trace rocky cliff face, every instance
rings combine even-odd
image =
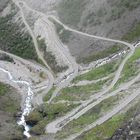
[[[140,109],[137,107],[133,117],[122,125],[117,131],[116,129],[116,131],[112,137],[106,140],[140,140],[140,130],[139,132],[140,128]]]

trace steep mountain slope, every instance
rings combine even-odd
[[[62,22],[75,28],[79,28],[80,30],[84,30],[89,33],[104,36],[108,36],[113,38],[115,37],[119,38],[129,31],[135,24],[139,22],[140,18],[139,12],[140,6],[139,7],[140,1],[138,0],[131,1],[127,0],[99,0],[101,1],[95,0],[75,0],[71,1],[63,0],[58,4],[57,12],[59,17]]]
[[[132,1],[126,0],[113,0],[115,1],[107,0],[74,0],[70,1],[66,0],[57,0],[59,1],[53,0],[54,1],[47,0],[43,1],[35,0],[34,1],[30,0],[21,0],[27,3],[30,7],[47,15],[53,15],[59,19],[60,21],[68,26],[81,31],[86,32],[90,34],[117,39],[121,39],[133,42],[138,41],[140,34],[136,32],[132,38],[130,30],[131,31],[135,30],[135,28],[139,29],[140,16],[139,14],[140,8],[139,4],[140,4],[139,0]],[[78,63],[89,63],[98,59],[106,57],[110,55],[123,49],[120,44],[114,44],[110,42],[106,42],[101,40],[95,40],[94,38],[90,38],[79,34],[64,30],[62,26],[57,23],[53,23],[56,27],[56,31],[60,38],[63,43],[67,45],[71,53],[76,59]],[[51,53],[56,55],[54,51]],[[83,61],[86,59],[88,61]]]
[[[5,85],[0,86],[0,127],[1,130],[0,135],[3,139],[12,140],[16,139],[20,140],[30,136],[29,140],[72,140],[76,139],[81,140],[116,140],[132,133],[137,133],[134,137],[138,137],[139,113],[140,112],[137,108],[139,100],[140,82],[140,14],[140,0],[63,0],[0,0],[0,68],[5,68],[1,71],[9,74],[3,78],[0,71],[0,78],[6,82],[13,82],[15,87],[18,85],[20,90],[23,94],[22,102],[20,107],[21,99],[15,95],[17,91],[7,86],[5,93],[1,95],[1,91]],[[22,124],[25,130],[19,129],[15,124],[14,116],[21,107],[23,115],[19,114],[23,123]],[[10,134],[10,129],[15,130]],[[9,131],[9,137],[5,134]]]
[[[4,5],[0,8],[4,8],[3,9],[0,13],[0,31],[1,29],[0,36],[0,49],[17,55],[27,59],[31,59],[37,61],[37,62],[39,61],[37,55],[35,51],[34,45],[32,39],[27,30],[23,22],[19,16],[18,11],[19,13],[19,9],[10,1],[8,2],[1,0],[3,1],[0,1]]]
[[[135,34],[132,38],[126,36],[129,34],[130,30],[134,30],[135,26],[140,26],[140,17],[139,13],[140,9],[140,1],[138,0],[131,1],[127,0],[112,0],[114,1],[108,0],[74,0],[72,1],[62,0],[57,6],[56,10],[58,14],[58,16],[63,23],[75,29],[77,29],[88,33],[105,37],[113,38],[118,39],[123,39],[129,41],[135,41],[139,39],[140,34]],[[87,59],[91,58],[91,62],[93,60],[92,57],[96,57],[96,54],[99,53],[103,54],[104,51],[113,46],[112,44],[101,41],[97,41],[93,39],[88,39],[81,36],[77,34],[70,33],[70,37],[66,34],[68,38],[66,43],[69,48],[74,56],[79,59],[83,60],[82,56],[83,57]],[[112,52],[110,51],[110,54],[114,53]]]

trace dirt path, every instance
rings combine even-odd
[[[103,91],[94,96],[89,100],[86,102],[85,102],[80,106],[68,114],[63,117],[58,119],[51,123],[46,126],[46,132],[53,133],[55,133],[60,130],[68,123],[73,120],[78,118],[84,114],[89,110],[99,103],[105,99],[110,97],[111,96],[115,95],[115,91],[111,94],[104,96],[103,95],[109,92],[114,86],[117,82],[120,77],[120,76],[125,64],[128,60],[134,53],[135,49],[134,45],[131,44],[124,41],[112,39],[109,38],[92,35],[78,31],[68,27],[61,22],[56,18],[53,16],[48,16],[48,18],[50,17],[52,18],[64,27],[65,29],[78,34],[86,36],[92,38],[96,39],[101,40],[118,43],[128,46],[130,48],[130,52],[128,54],[124,59],[120,65],[118,69],[115,74],[115,76],[113,80],[106,90]],[[101,124],[111,117],[117,113],[133,100],[139,95],[139,93],[135,93],[133,96],[129,96],[129,98],[124,102],[109,113],[105,116],[99,119],[96,123],[92,124],[83,130],[79,133],[68,138],[68,140],[71,140],[75,138],[80,135],[84,132],[88,130],[90,128],[94,127],[98,124]],[[61,83],[53,94],[49,102],[51,102],[57,95],[60,90],[68,85],[73,78],[77,75],[78,71],[77,65],[73,63],[73,61],[69,56],[69,60],[73,66],[73,68],[74,72],[70,75],[63,81]],[[43,58],[39,52],[37,41],[32,31],[26,21],[23,13],[22,9],[19,4],[15,2],[15,4],[19,7],[21,12],[21,16],[23,20],[33,39],[36,50],[39,57],[44,63],[48,68],[48,66],[45,60],[43,60]],[[124,86],[118,89],[117,91],[127,88],[134,82],[138,79],[140,75],[138,75],[138,76]],[[62,48],[63,44],[57,46],[64,50],[61,51],[67,56],[67,52]],[[40,12],[30,9],[36,12],[40,13],[40,15],[47,17],[46,15]],[[39,94],[38,97],[39,100],[42,98]],[[95,102],[93,102],[94,99],[99,99]],[[57,44],[60,43],[57,39]],[[53,38],[51,39],[56,39],[53,35]],[[52,32],[50,28],[50,33]],[[36,101],[36,102],[40,102],[41,101]],[[51,27],[48,25],[47,23],[48,27]],[[27,3],[22,2],[25,4]],[[138,45],[137,43],[136,47]],[[61,123],[61,127],[60,125]]]
[[[66,29],[64,30],[70,30],[68,31],[74,32],[78,34],[86,36],[92,38],[96,39],[101,40],[112,42],[122,44],[127,46],[132,49],[135,47],[131,44],[124,41],[113,39],[99,36],[97,36],[86,33],[73,29],[67,26],[57,19],[56,17],[52,16],[47,16],[53,19],[60,24]]]
[[[47,27],[49,33],[50,31],[51,39],[54,43],[55,40],[56,45],[59,49],[61,52],[63,56],[65,56],[66,61],[70,62],[69,63],[69,66],[73,67],[72,68],[72,70],[67,74],[69,75],[64,75],[64,76],[68,77],[64,79],[64,77],[57,83],[57,87],[49,101],[49,103],[55,98],[60,90],[65,87],[68,86],[68,85],[73,79],[74,78],[78,75],[78,67],[79,67],[78,65],[71,55],[71,53],[70,55],[67,49],[66,51],[66,49],[62,43],[58,38],[55,32],[54,31],[50,21],[47,18],[46,20],[46,15],[42,13],[30,8],[25,2],[21,1],[19,2],[23,4],[28,8],[28,9],[32,11],[40,14],[41,17],[42,15],[42,19],[44,16],[44,20],[41,21],[46,23],[45,24],[44,26],[48,26]],[[36,44],[36,48],[38,48],[37,46]],[[33,34],[32,32],[31,36]]]
[[[19,3],[14,0],[11,0],[14,2],[12,3],[16,3],[15,4],[20,10],[21,15],[20,13],[20,15],[25,25],[29,32],[29,33],[31,36],[33,40],[34,46],[36,50],[36,52],[38,56],[38,57],[45,65],[49,70],[52,74],[53,73],[50,67],[46,62],[42,55],[41,54],[39,50],[39,47],[35,36],[27,22],[24,16],[24,14],[21,7]]]

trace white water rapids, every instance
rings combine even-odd
[[[26,97],[23,109],[22,114],[19,121],[17,122],[18,124],[19,125],[24,127],[24,134],[28,139],[30,136],[30,132],[29,134],[30,127],[26,124],[25,117],[25,116],[29,115],[30,111],[31,113],[32,108],[31,101],[33,97],[33,92],[31,88],[31,85],[26,81],[22,81],[14,80],[14,79],[10,72],[2,68],[0,68],[0,72],[1,71],[7,74],[9,78],[9,80],[13,82],[18,84],[22,84],[26,86],[27,88],[27,97]]]

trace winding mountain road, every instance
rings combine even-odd
[[[56,43],[56,45],[59,49],[61,52],[59,53],[64,53],[61,55],[64,55],[66,60],[68,60],[69,64],[69,66],[72,66],[72,71],[71,69],[70,73],[65,80],[62,80],[59,82],[57,87],[49,101],[49,103],[56,97],[60,90],[68,85],[73,79],[74,78],[78,75],[78,67],[79,67],[75,60],[74,59],[68,51],[64,46],[57,36],[55,32],[55,29],[52,24],[46,17],[46,15],[35,10],[30,8],[25,2],[21,1],[18,1],[23,4],[25,5],[23,6],[25,6],[30,10],[34,12],[39,13],[42,18],[44,17],[44,21],[43,19],[42,22],[45,22],[45,26],[47,26],[47,28],[50,38],[51,36],[50,40],[55,43]],[[25,23],[26,22],[27,26],[28,27],[35,42],[36,47],[37,51],[38,53],[38,51],[37,47],[38,49],[37,43],[32,31],[27,23],[24,18],[23,18]],[[23,11],[22,14],[22,16],[24,17],[23,15]],[[20,6],[21,10],[22,12],[22,9]],[[17,5],[19,5],[18,3]]]
[[[86,36],[91,38],[122,44],[128,46],[130,49],[130,51],[121,63],[118,69],[115,74],[114,78],[110,85],[103,91],[99,92],[98,94],[94,95],[88,100],[78,107],[63,117],[57,119],[46,126],[46,132],[49,133],[56,133],[56,132],[61,130],[64,126],[75,119],[77,119],[102,101],[110,97],[115,95],[122,90],[126,89],[136,82],[140,78],[140,74],[134,78],[134,79],[120,87],[116,90],[110,93],[111,94],[107,94],[105,93],[109,93],[111,89],[112,89],[119,79],[124,66],[130,57],[134,54],[135,50],[135,48],[140,44],[133,45],[124,41],[117,40],[109,38],[92,35],[75,30],[65,25],[55,17],[53,16],[48,16],[43,13],[37,11],[30,8],[32,10],[35,12],[40,13],[40,16],[42,16],[53,19],[64,27],[65,29],[78,34]],[[93,128],[97,125],[101,124],[115,115],[121,110],[125,107],[139,95],[140,94],[137,90],[134,94],[130,96],[123,102],[111,111],[92,124],[88,126],[80,132],[71,136],[65,140],[72,140],[79,136],[83,133]],[[63,46],[63,45],[54,33],[51,39],[56,41],[57,46],[61,48],[63,53],[67,59],[67,56],[71,66],[72,64],[73,71],[64,81],[59,84],[57,88],[53,94],[49,102],[50,103],[57,95],[60,90],[68,85],[73,78],[77,76],[78,72],[78,66],[71,56],[67,55],[68,53]],[[48,92],[51,88],[54,82],[54,80],[51,69],[46,62],[41,54],[39,50],[39,47],[35,36],[33,32],[27,22],[24,16],[24,14],[20,5],[16,0],[11,0],[19,7],[22,19],[28,30],[33,40],[36,51],[38,56],[42,61],[48,69],[47,72],[49,79],[49,84],[46,92]],[[47,20],[43,20],[43,23],[47,21],[46,25],[49,30],[50,34],[54,31],[53,27],[49,25]],[[39,104],[40,104],[41,100],[44,95],[38,95],[35,101]],[[20,1],[20,3],[23,3],[29,8],[26,3]],[[11,54],[7,53],[9,55],[13,57],[16,57]],[[97,99],[95,102],[93,100]]]
[[[113,42],[122,44],[128,46],[132,51],[127,56],[121,64],[117,72],[116,73],[115,77],[112,82],[111,84],[106,91],[103,92],[103,94],[105,93],[113,87],[118,80],[124,65],[125,65],[126,61],[133,55],[135,48],[132,44],[122,41],[108,38],[92,35],[85,33],[72,29],[65,25],[56,18],[53,16],[48,16],[43,13],[40,12],[29,7],[25,2],[21,1],[19,2],[22,3],[28,8],[33,11],[38,13],[39,14],[41,15],[39,16],[45,17],[46,20],[46,17],[50,18],[50,17],[52,18],[60,24],[67,30],[80,34],[85,36],[90,37],[101,40]],[[64,81],[60,86],[59,84],[59,86],[53,94],[49,102],[50,102],[54,99],[52,98],[55,98],[59,91],[64,87],[66,87],[71,80],[72,79],[77,75],[78,71],[78,69],[76,65],[75,66],[73,69],[75,70],[75,74],[71,74],[69,77],[72,77],[70,80],[68,77],[68,81],[67,79],[65,80]],[[47,21],[46,25],[47,25],[51,28],[53,27],[49,26],[48,22]],[[67,55],[67,51],[66,53],[65,49],[63,49],[65,54],[66,55]],[[62,42],[61,45],[58,46],[63,46],[63,45]],[[73,62],[73,61],[70,57],[71,62]],[[60,39],[59,41],[56,41],[60,43]],[[43,21],[46,22],[46,21],[47,20]],[[55,39],[58,40],[58,39],[59,38]],[[65,47],[61,47],[63,48]],[[67,82],[65,81],[67,80]],[[73,77],[72,76],[73,75]]]
[[[53,133],[55,133],[63,128],[61,127],[64,126],[69,122],[83,115],[84,114],[94,106],[94,102],[93,102],[94,100],[99,98],[111,90],[117,82],[120,77],[122,71],[124,66],[128,59],[132,56],[135,51],[134,47],[131,47],[131,51],[130,52],[124,59],[120,65],[116,73],[115,72],[115,76],[114,78],[110,85],[104,90],[96,95],[96,98],[95,97],[95,96],[94,96],[88,100],[88,101],[81,105],[70,113],[64,117],[58,119],[51,123],[46,126],[46,132]],[[58,124],[64,124],[60,127],[57,126],[61,126]]]
[[[94,84],[98,82],[106,80],[112,77],[113,77],[113,73],[112,73],[108,76],[106,76],[102,78],[95,80],[90,80],[92,81],[87,80],[83,80],[76,83],[70,84],[69,87],[76,86],[84,86],[90,84]]]
[[[98,98],[99,98],[103,95],[111,90],[117,82],[119,78],[124,66],[127,61],[133,54],[135,50],[135,47],[133,45],[123,41],[113,39],[97,36],[92,35],[78,31],[70,28],[65,25],[61,22],[56,19],[57,18],[50,16],[60,24],[64,26],[63,27],[67,30],[83,35],[88,37],[92,37],[92,38],[101,40],[113,42],[122,44],[128,46],[131,50],[130,52],[125,58],[120,65],[110,86],[104,91],[99,94],[98,93]],[[92,104],[93,99],[96,99],[94,98],[92,99],[91,99],[85,103],[85,104],[80,107],[84,108],[76,114],[77,111],[73,112],[71,116],[69,116],[68,115],[68,119],[66,118],[62,121],[60,118],[61,122],[59,121],[55,121],[56,123],[53,122],[46,127],[46,131],[47,130],[51,133],[57,132],[58,128],[57,128],[55,127],[59,126],[57,125],[60,124],[60,123],[65,121],[65,124],[68,124],[66,123],[70,121],[66,121],[64,120],[69,120],[70,117],[72,118],[71,121],[76,118],[79,117],[85,113],[94,106]],[[55,92],[53,94],[49,102],[51,102],[53,98],[55,98],[57,94],[61,89],[67,85],[67,84],[65,81],[60,88],[60,85]],[[44,14],[40,14],[43,15],[44,17]],[[55,128],[57,129],[55,131]],[[69,81],[68,82],[69,84]],[[63,125],[64,127],[64,124]]]

